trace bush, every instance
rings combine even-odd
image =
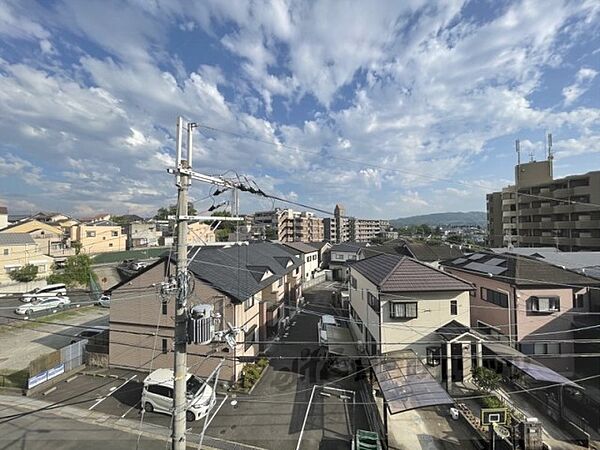
[[[490,396],[482,398],[483,405],[487,408],[501,408],[505,406],[502,400],[495,396]]]
[[[241,379],[239,385],[244,389],[250,389],[259,379],[261,374],[268,365],[268,361],[266,358],[262,358],[256,363],[246,364],[242,370]]]
[[[9,276],[13,281],[22,282],[29,282],[35,280],[37,276],[38,272],[38,267],[34,265],[30,264],[26,264],[18,269],[10,272]]]
[[[497,388],[502,377],[494,371],[490,369],[483,367],[478,367],[473,370],[473,379],[476,384],[482,389],[487,392],[491,392]]]

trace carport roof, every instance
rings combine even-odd
[[[375,363],[372,367],[391,415],[414,409],[429,406],[448,404],[453,404],[454,400],[450,396],[434,378],[413,351],[394,352],[393,359],[386,360],[385,358]]]

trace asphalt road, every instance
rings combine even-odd
[[[0,450],[9,449],[32,450],[46,450],[50,448],[57,450],[79,450],[83,448],[87,450],[105,450],[109,448],[115,450],[135,450],[138,437],[134,430],[128,432],[106,427],[85,421],[80,421],[58,415],[53,411],[39,411],[5,422],[0,421]],[[141,435],[139,449],[164,450],[166,445],[165,440],[151,439]],[[28,409],[13,408],[10,413],[27,413]]]
[[[26,304],[20,300],[21,295],[16,296],[8,296],[0,297],[0,325],[11,323],[18,320],[23,320],[25,316],[21,315],[15,313],[15,309]],[[68,309],[75,308],[79,305],[82,306],[92,304],[93,302],[88,293],[77,291],[67,293],[67,295],[71,302],[70,306],[61,310],[63,311]],[[47,316],[54,313],[50,310],[39,312],[32,314],[31,318],[37,318]]]

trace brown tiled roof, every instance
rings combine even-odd
[[[452,246],[445,244],[432,244],[421,242],[412,242],[404,244],[406,249],[409,253],[409,255],[421,261],[430,262],[453,258],[457,258],[463,255],[463,252],[456,246]]]
[[[358,261],[351,266],[352,270],[356,270],[376,285],[382,292],[404,292],[468,290],[472,289],[472,285],[456,277],[441,271],[408,257],[386,254],[382,254]]]

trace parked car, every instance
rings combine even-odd
[[[328,341],[326,326],[339,326],[334,316],[330,315],[323,315],[319,321],[318,326],[318,336],[320,345],[327,345]]]
[[[154,411],[172,415],[174,380],[174,375],[173,370],[162,368],[154,371],[144,379],[144,384],[142,392],[141,404],[145,411],[150,413]],[[186,383],[187,387],[186,392],[187,405],[186,418],[189,422],[203,418],[210,410],[214,405],[216,401],[214,390],[210,386],[191,374],[188,374]]]
[[[88,329],[81,331],[74,336],[76,339],[71,340],[71,343],[74,343],[84,339],[88,339],[98,335],[110,329],[108,326],[95,326],[97,327],[92,327]]]
[[[17,314],[30,316],[34,313],[49,310],[55,311],[64,307],[70,305],[70,301],[69,297],[63,296],[55,296],[53,297],[42,297],[38,299],[32,299],[30,303],[16,308],[15,313]]]
[[[65,296],[67,293],[65,284],[52,284],[43,287],[37,288],[33,290],[22,295],[21,301],[26,303],[30,302],[34,299],[39,299],[43,297]]]
[[[109,294],[104,294],[97,300],[96,305],[103,307],[109,308],[110,307],[111,299],[111,295]]]
[[[136,262],[132,262],[129,266],[132,270],[134,270],[138,271],[148,266],[149,264],[148,262],[138,261],[134,261]]]

